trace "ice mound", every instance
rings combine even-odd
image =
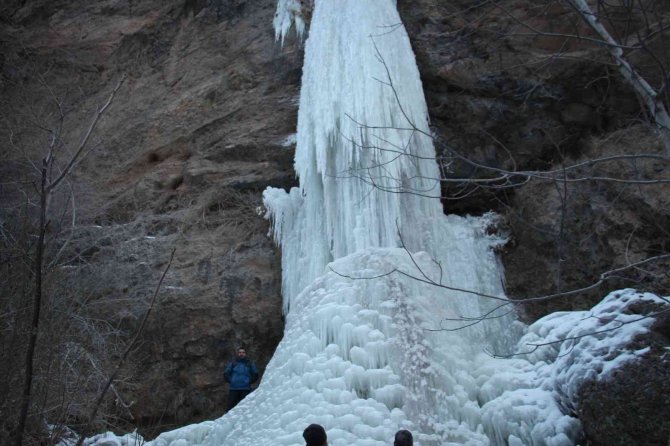
[[[440,300],[453,300],[452,292],[392,271],[436,273],[436,265],[425,252],[410,256],[404,249],[369,249],[331,263],[328,271],[296,297],[294,309],[287,317],[286,332],[258,389],[222,418],[163,433],[148,446],[303,445],[302,430],[311,422],[325,426],[331,445],[392,445],[392,435],[400,428],[412,429],[418,446],[443,445],[526,445],[566,446],[578,443],[581,423],[568,413],[575,390],[587,379],[606,379],[609,373],[624,363],[638,358],[646,352],[629,348],[630,339],[646,333],[654,318],[629,313],[634,302],[667,305],[665,300],[652,294],[623,290],[612,293],[590,311],[554,313],[532,324],[511,352],[529,352],[508,358],[494,358],[464,343],[463,331],[431,331],[445,314]],[[85,444],[93,446],[130,446],[139,436],[104,434],[88,439]]]
[[[531,363],[521,359],[495,359],[482,353],[480,346],[473,348],[463,343],[463,331],[430,331],[446,314],[439,301],[453,299],[452,292],[391,271],[436,273],[437,266],[426,253],[410,256],[405,250],[372,248],[341,259],[329,265],[329,271],[317,279],[295,298],[292,311],[287,315],[285,335],[268,367],[259,388],[234,409],[219,420],[164,433],[150,444],[157,446],[215,445],[302,445],[301,431],[311,423],[321,424],[327,429],[330,445],[389,445],[397,429],[406,428],[415,432],[418,445],[466,444],[471,445],[503,444],[516,438],[524,444],[573,444],[561,440],[575,435],[575,420],[561,413],[550,392],[533,388],[540,382]],[[508,420],[510,408],[518,412],[516,416],[521,423],[516,427]],[[502,437],[495,441],[496,431]]]

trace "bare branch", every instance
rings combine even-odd
[[[173,248],[167,265],[156,287],[148,307],[138,328],[133,338],[124,351],[117,364],[113,372],[110,376],[102,390],[95,404],[91,413],[88,418],[88,425],[94,420],[98,410],[108,390],[119,372],[130,352],[135,345],[143,331],[144,327],[153,308],[163,282],[172,263],[177,248]],[[84,428],[75,446],[81,446],[85,438],[85,430]]]
[[[646,319],[655,318],[663,314],[670,312],[670,307],[638,318],[627,321],[623,321],[615,319],[610,321],[618,324],[616,326],[600,330],[589,331],[580,335],[566,337],[552,341],[537,343],[527,343],[526,345],[530,347],[530,349],[525,351],[516,352],[508,354],[497,354],[484,349],[485,353],[495,358],[510,358],[516,356],[524,355],[532,353],[539,349],[540,347],[559,344],[562,344],[567,341],[572,341],[609,332],[617,330],[624,326],[641,321]],[[570,350],[575,346],[573,345]]]
[[[668,153],[670,156],[670,116],[665,106],[654,89],[639,73],[629,62],[624,55],[621,47],[617,46],[617,43],[599,20],[597,16],[591,9],[585,0],[565,0],[575,9],[580,16],[592,29],[597,34],[605,41],[609,43],[608,51],[619,67],[619,71],[626,80],[633,88],[643,102],[659,128]]]
[[[59,176],[48,185],[47,190],[49,192],[55,189],[59,184],[67,175],[75,164],[83,151],[99,120],[109,106],[112,102],[117,92],[125,79],[125,75],[123,75],[115,87],[105,103],[97,112],[93,120],[85,134],[80,144],[68,163]]]

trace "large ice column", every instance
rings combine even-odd
[[[275,235],[283,249],[283,269],[291,276],[284,279],[284,296],[288,301],[321,273],[328,262],[368,247],[396,247],[400,245],[398,231],[411,251],[424,250],[435,254],[437,227],[441,211],[439,178],[420,78],[408,37],[392,0],[316,1],[311,23],[311,32],[306,44],[299,112],[295,168],[300,181],[300,189],[292,191],[287,198],[278,190],[266,191],[265,202],[275,221]],[[276,23],[280,35],[291,15],[286,2],[280,2]]]

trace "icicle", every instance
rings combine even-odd
[[[302,38],[305,27],[305,23],[302,15],[301,2],[300,0],[279,0],[277,6],[273,23],[275,30],[275,38],[283,44],[285,39],[293,24],[295,25],[296,33],[300,39]]]

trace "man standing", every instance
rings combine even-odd
[[[229,394],[228,411],[234,407],[252,391],[251,384],[255,382],[258,378],[258,372],[255,363],[246,357],[246,350],[243,348],[238,348],[236,357],[227,365],[224,371],[224,378],[229,384]]]

